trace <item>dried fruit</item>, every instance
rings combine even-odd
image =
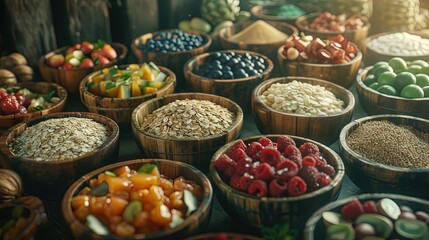
[[[14,199],[22,194],[22,182],[20,176],[15,172],[11,170],[5,169],[0,169],[0,202],[6,202],[10,201]]]

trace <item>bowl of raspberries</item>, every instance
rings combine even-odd
[[[306,138],[284,135],[268,135],[264,136],[255,136],[236,140],[225,145],[216,152],[211,160],[210,173],[217,198],[226,212],[234,218],[254,227],[268,227],[280,222],[287,223],[298,229],[302,229],[307,218],[316,210],[337,197],[341,186],[345,171],[344,165],[339,155],[325,145]]]

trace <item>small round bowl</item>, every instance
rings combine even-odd
[[[363,43],[367,37],[370,29],[371,25],[367,19],[362,18],[364,25],[361,29],[344,31],[345,32],[329,31],[321,31],[309,28],[309,26],[316,18],[323,13],[312,13],[305,16],[301,16],[296,19],[295,24],[298,27],[299,31],[305,33],[306,35],[310,35],[314,37],[318,37],[322,39],[327,39],[330,37],[335,36],[340,34],[344,36],[344,38],[350,41],[355,43],[360,49],[363,47]]]
[[[291,227],[298,229],[302,229],[308,217],[317,209],[331,201],[337,198],[341,186],[345,171],[343,163],[339,155],[328,147],[312,140],[300,137],[290,136],[298,145],[308,142],[315,144],[319,147],[320,151],[329,164],[335,168],[336,174],[331,184],[312,192],[300,196],[292,197],[257,197],[234,189],[224,182],[220,176],[214,165],[215,160],[227,152],[228,149],[238,141],[234,141],[227,144],[221,148],[213,155],[210,166],[210,172],[216,196],[224,210],[235,219],[248,225],[259,228],[266,226],[271,226],[280,222],[285,223],[289,223]],[[264,136],[262,136],[255,136],[242,139],[246,145]],[[265,135],[270,139],[274,141],[281,135]]]
[[[429,168],[416,168],[416,169],[396,167],[379,163],[366,158],[353,151],[346,142],[346,138],[357,128],[364,123],[370,121],[381,121],[385,120],[393,123],[397,125],[404,125],[411,126],[415,129],[422,132],[429,133],[429,120],[403,115],[375,115],[354,120],[344,127],[340,134],[339,152],[347,168],[347,174],[356,185],[365,191],[370,192],[386,192],[403,194],[417,196],[422,196],[429,199],[429,192],[426,190],[429,183]]]
[[[214,95],[198,93],[180,93],[178,94],[173,94],[149,100],[139,105],[132,113],[131,123],[134,136],[137,144],[140,149],[147,157],[168,159],[188,163],[204,171],[207,171],[210,159],[215,151],[225,144],[239,137],[243,124],[243,112],[239,105],[228,99]],[[207,100],[224,107],[235,113],[236,118],[232,123],[227,133],[215,135],[205,138],[188,138],[184,139],[170,138],[163,138],[153,134],[145,132],[141,129],[141,125],[145,117],[157,109],[177,100],[184,100],[187,99]]]
[[[228,239],[235,240],[262,240],[262,238],[256,237],[251,235],[235,233],[230,233],[221,232],[217,233],[207,233],[201,234],[184,239],[187,240],[217,240],[221,239],[228,240]],[[226,237],[227,237],[227,239],[223,238]]]
[[[395,194],[377,193],[372,194],[363,194],[346,198],[332,202],[324,206],[315,212],[308,220],[305,226],[303,239],[307,240],[324,239],[326,228],[322,218],[322,213],[328,211],[332,211],[340,213],[341,209],[344,205],[352,200],[357,199],[362,202],[364,201],[371,200],[376,202],[384,198],[388,198],[391,199],[399,205],[404,205],[409,207],[415,211],[422,211],[429,212],[429,201],[424,200],[417,198],[403,195]]]
[[[61,99],[58,103],[49,108],[38,111],[25,114],[14,114],[10,115],[0,116],[0,133],[6,130],[14,125],[31,119],[36,117],[53,113],[61,112],[65,106],[67,100],[67,96],[68,96],[67,92],[64,88],[59,85],[54,83],[38,82],[27,82],[23,83],[19,83],[16,85],[22,88],[26,88],[32,92],[46,94],[55,89],[55,96],[57,96]]]
[[[58,84],[64,87],[69,93],[74,94],[79,94],[79,85],[82,79],[87,75],[95,71],[108,67],[119,64],[123,61],[128,51],[127,47],[121,43],[109,42],[110,45],[114,48],[118,55],[117,59],[113,60],[109,64],[101,65],[96,65],[92,68],[78,69],[60,69],[53,67],[49,66],[46,61],[49,57],[55,54],[64,54],[69,46],[63,47],[48,53],[41,57],[38,62],[40,72],[44,81],[49,82],[53,82]]]
[[[195,92],[199,92],[213,94],[228,98],[234,101],[244,108],[250,101],[252,92],[255,87],[256,86],[269,78],[273,69],[273,64],[271,60],[265,56],[257,53],[241,50],[220,51],[222,52],[233,52],[240,54],[248,53],[252,56],[258,56],[263,59],[264,59],[267,65],[263,73],[245,78],[227,79],[211,79],[195,74],[194,72],[198,67],[204,63],[211,53],[205,53],[194,57],[185,64],[184,71],[185,78],[190,89]]]
[[[368,73],[368,71],[373,67],[368,67],[361,71],[357,78],[356,89],[361,104],[366,112],[371,115],[380,114],[400,114],[414,116],[429,119],[429,98],[422,98],[410,99],[404,98],[397,96],[393,96],[381,93],[375,90],[370,88],[363,83],[363,81]]]
[[[256,87],[252,95],[252,109],[255,121],[258,128],[263,134],[287,134],[299,136],[312,139],[325,144],[331,144],[337,140],[342,129],[351,120],[355,104],[355,100],[352,93],[348,90],[340,86],[320,79],[301,77],[284,77],[280,78],[275,78],[265,81]],[[308,116],[300,114],[288,113],[275,110],[269,107],[260,100],[260,96],[274,83],[288,83],[293,81],[296,80],[305,83],[322,86],[333,93],[336,97],[344,102],[344,109],[339,113],[327,116]]]
[[[5,132],[0,139],[0,149],[3,157],[2,162],[4,167],[9,168],[17,172],[23,180],[24,192],[29,194],[33,194],[44,199],[57,199],[61,197],[69,185],[78,178],[90,171],[113,162],[117,158],[119,151],[119,127],[114,121],[107,117],[92,113],[82,112],[68,112],[64,113],[56,113],[38,117],[16,125]],[[77,158],[72,158],[56,161],[38,161],[31,159],[18,157],[12,153],[9,147],[13,140],[26,129],[36,124],[50,119],[61,118],[66,118],[68,117],[87,118],[93,120],[106,126],[108,130],[108,136],[104,143],[97,148]]]
[[[164,67],[158,66],[162,72],[168,76],[163,87],[156,91],[156,92],[136,97],[126,98],[127,99],[105,97],[96,95],[87,90],[86,86],[88,81],[89,81],[94,77],[100,74],[100,70],[86,76],[81,82],[79,88],[81,102],[88,108],[89,112],[97,113],[109,117],[119,124],[129,124],[131,121],[131,114],[135,107],[144,102],[150,99],[166,95],[173,93],[176,85],[176,75],[170,70]],[[118,69],[124,69],[129,65],[120,65]]]
[[[173,179],[177,177],[182,176],[197,183],[202,188],[203,194],[202,200],[196,211],[187,217],[183,223],[172,229],[167,230],[148,235],[142,234],[138,234],[126,239],[184,239],[185,236],[194,234],[204,230],[208,225],[210,217],[213,193],[213,190],[209,180],[203,173],[194,167],[183,163],[161,159],[137,159],[113,164],[95,170],[81,177],[69,187],[62,201],[62,211],[64,218],[68,225],[73,235],[77,239],[123,239],[123,238],[111,235],[107,236],[101,236],[94,233],[83,223],[76,218],[71,207],[71,199],[80,192],[84,187],[88,186],[90,180],[96,177],[97,175],[106,171],[112,171],[123,166],[128,166],[132,169],[137,170],[145,163],[158,163],[160,172],[162,174]]]
[[[326,64],[308,63],[296,61],[291,61],[286,58],[282,53],[284,50],[284,46],[281,46],[278,50],[277,54],[279,63],[282,69],[284,74],[288,76],[301,76],[306,77],[319,78],[337,84],[346,88],[348,88],[354,83],[360,67],[362,60],[362,53],[359,49],[357,56],[349,62],[341,64]]]
[[[266,21],[274,21],[285,22],[289,24],[294,25],[297,17],[286,17],[271,15],[269,15],[269,11],[280,8],[280,7],[284,5],[284,3],[280,4],[281,3],[269,3],[271,4],[257,5],[256,5],[250,8],[250,12],[251,14],[254,18]]]

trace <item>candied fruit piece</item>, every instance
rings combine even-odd
[[[159,178],[156,176],[144,173],[138,173],[131,177],[130,179],[133,185],[134,189],[147,189],[154,185],[158,184]]]
[[[156,206],[151,210],[150,215],[150,220],[154,223],[163,227],[166,227],[171,221],[172,215],[169,208],[165,205],[163,204],[161,204]]]

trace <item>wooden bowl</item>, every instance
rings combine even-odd
[[[393,200],[399,205],[403,205],[409,207],[415,211],[422,211],[429,212],[429,201],[413,197],[403,195],[395,194],[377,193],[372,194],[363,194],[342,199],[330,203],[324,206],[315,212],[308,220],[305,226],[304,233],[304,239],[307,240],[323,239],[325,235],[326,229],[325,225],[322,218],[322,213],[326,211],[334,211],[340,213],[343,206],[347,203],[354,199],[358,199],[362,202],[364,201],[371,200],[376,202],[384,198],[388,198]]]
[[[204,171],[208,170],[209,161],[215,151],[225,144],[239,137],[243,124],[243,112],[239,105],[228,99],[214,95],[198,93],[182,93],[178,94],[173,94],[149,100],[141,104],[133,111],[131,121],[132,129],[138,146],[145,156],[155,158],[163,158],[188,163]],[[170,138],[163,138],[153,134],[145,132],[141,129],[141,125],[145,117],[157,109],[177,100],[184,100],[186,99],[207,100],[224,107],[235,113],[236,118],[232,123],[227,133],[219,135],[214,135],[207,138],[188,138],[184,139]]]
[[[248,53],[252,56],[258,56],[263,59],[264,59],[267,66],[263,73],[245,78],[227,79],[211,79],[195,74],[194,72],[199,66],[203,64],[212,53],[205,53],[194,57],[185,64],[184,71],[185,78],[190,89],[195,92],[199,92],[213,94],[228,98],[234,101],[244,108],[244,106],[249,105],[251,94],[254,88],[263,81],[269,78],[273,69],[273,64],[271,60],[265,56],[257,53],[241,50],[220,51],[222,52],[233,52],[240,54]]]
[[[214,165],[214,161],[228,150],[237,140],[229,143],[222,147],[213,155],[210,166],[210,172],[216,196],[224,210],[235,219],[250,226],[260,228],[264,226],[271,226],[277,223],[289,223],[290,226],[298,229],[302,229],[308,217],[317,209],[336,198],[340,190],[345,171],[343,163],[338,154],[328,147],[312,140],[300,137],[290,136],[298,145],[308,142],[315,144],[319,147],[320,151],[329,164],[335,168],[336,174],[331,184],[310,193],[294,197],[264,197],[262,198],[248,194],[232,188],[228,184],[223,181]],[[255,136],[242,139],[246,145],[258,140],[261,136]],[[270,139],[274,141],[281,135],[265,135]]]
[[[271,15],[269,15],[269,11],[280,8],[280,7],[284,5],[284,3],[280,4],[281,3],[271,3],[267,4],[261,5],[256,5],[250,8],[250,12],[251,14],[254,18],[266,21],[274,21],[285,22],[292,25],[295,25],[295,21],[297,17],[286,17]]]
[[[0,139],[0,150],[3,157],[2,163],[5,168],[9,168],[17,172],[23,180],[24,192],[29,194],[33,194],[44,199],[57,199],[62,197],[67,187],[78,178],[88,172],[102,166],[106,165],[115,161],[118,155],[119,145],[119,127],[114,121],[107,117],[92,113],[82,112],[68,112],[64,113],[56,113],[38,117],[22,123],[20,123],[11,128],[2,135]],[[108,128],[108,137],[102,145],[95,149],[77,158],[72,158],[56,161],[37,161],[32,159],[19,157],[12,153],[9,147],[13,140],[26,129],[36,124],[51,119],[67,117],[74,117],[91,119],[104,125]]]
[[[317,12],[319,13],[312,13],[305,16],[301,16],[296,19],[295,24],[298,28],[300,32],[302,32],[306,35],[310,35],[314,37],[318,37],[322,39],[327,39],[332,36],[341,35],[346,39],[354,43],[362,50],[363,43],[367,37],[371,26],[370,22],[365,18],[361,18],[365,25],[361,29],[344,31],[345,32],[331,31],[321,31],[309,28],[309,25],[318,17],[323,13]]]
[[[417,196],[421,196],[429,198],[429,193],[426,188],[429,184],[429,168],[416,168],[416,169],[396,167],[383,164],[377,162],[366,158],[353,151],[346,142],[346,138],[357,128],[365,122],[378,120],[379,121],[386,120],[397,125],[404,125],[411,126],[415,129],[422,132],[429,133],[429,120],[403,115],[376,115],[358,119],[353,121],[344,127],[340,134],[340,140],[339,151],[347,168],[347,174],[355,184],[365,191],[370,192],[386,192],[403,194]]]
[[[199,33],[204,40],[204,44],[201,46],[192,50],[176,52],[160,53],[142,51],[138,46],[146,43],[146,41],[152,38],[154,34],[168,31],[170,32],[176,29],[171,29],[169,30],[164,30],[156,32],[150,33],[145,34],[133,40],[131,44],[131,49],[133,53],[137,59],[140,63],[153,61],[157,64],[168,68],[172,70],[178,77],[177,81],[180,87],[185,84],[183,77],[183,68],[185,63],[192,57],[202,53],[206,52],[211,45],[212,41],[211,37],[204,33]]]
[[[282,53],[284,50],[284,46],[281,46],[278,50],[277,54],[279,63],[282,69],[284,74],[288,76],[301,76],[306,77],[319,78],[337,84],[346,88],[348,88],[354,83],[360,67],[362,59],[362,52],[359,50],[357,56],[351,61],[346,63],[340,64],[328,64],[308,63],[296,61],[289,61]]]
[[[227,239],[235,240],[261,240],[263,239],[255,236],[244,234],[234,233],[230,233],[220,232],[218,233],[207,233],[201,234],[184,239],[187,240],[215,240],[223,239],[225,238],[221,238],[225,236],[229,238],[224,240],[229,240]]]
[[[135,107],[144,102],[150,99],[166,95],[173,93],[176,85],[176,75],[170,70],[164,67],[159,66],[160,70],[168,76],[163,87],[151,94],[145,94],[141,96],[128,98],[124,99],[120,98],[110,98],[96,95],[87,90],[86,86],[88,81],[89,81],[95,76],[99,75],[100,71],[93,72],[85,77],[81,82],[79,88],[81,102],[87,107],[90,112],[97,113],[109,117],[119,124],[129,124],[131,121],[131,114]],[[129,65],[120,65],[118,69],[124,69]]]
[[[380,114],[400,114],[414,116],[429,119],[429,98],[422,98],[410,99],[404,98],[397,96],[393,96],[381,93],[375,90],[370,88],[363,83],[363,81],[368,73],[368,71],[373,67],[368,67],[363,70],[357,77],[356,89],[359,97],[360,102],[366,112],[371,115]]]
[[[173,179],[182,175],[187,179],[194,181],[201,186],[203,193],[203,197],[201,202],[196,211],[186,218],[184,222],[175,228],[147,235],[143,234],[137,234],[132,237],[126,239],[184,239],[185,236],[197,233],[205,229],[208,225],[211,212],[212,199],[213,195],[213,190],[209,180],[204,174],[194,167],[183,163],[161,159],[136,159],[109,165],[95,170],[81,177],[69,187],[62,201],[62,211],[64,218],[76,239],[125,239],[117,236],[103,236],[95,234],[83,223],[76,218],[71,207],[71,200],[81,190],[89,184],[89,180],[95,178],[97,175],[106,171],[112,171],[122,166],[128,166],[132,169],[137,170],[145,163],[159,163],[159,167],[160,173]]]
[[[41,57],[38,62],[39,68],[44,81],[49,82],[53,82],[58,84],[64,87],[69,93],[74,94],[79,94],[79,85],[82,79],[87,75],[95,71],[121,63],[124,59],[127,54],[128,50],[126,46],[120,43],[110,42],[111,46],[117,51],[118,58],[105,65],[97,65],[91,68],[79,69],[60,69],[53,67],[49,66],[46,61],[49,57],[55,54],[64,54],[69,46],[63,47],[48,53]]]
[[[64,88],[59,85],[55,83],[35,82],[25,82],[23,83],[19,83],[16,85],[22,88],[26,88],[33,92],[38,93],[46,94],[53,90],[56,91],[55,95],[59,97],[60,101],[56,104],[48,109],[44,109],[40,111],[23,114],[14,114],[10,115],[0,116],[0,133],[6,130],[14,125],[31,119],[39,116],[46,115],[52,113],[61,112],[66,104],[67,96],[67,92]]]
[[[265,81],[256,87],[252,95],[252,109],[255,121],[258,128],[263,134],[289,134],[309,138],[325,144],[331,144],[337,140],[342,129],[346,124],[350,122],[355,104],[355,100],[352,93],[348,90],[335,84],[320,79],[301,77],[284,77],[280,78],[275,78]],[[300,114],[288,113],[275,110],[265,104],[260,100],[260,96],[274,83],[288,83],[293,81],[296,80],[305,83],[322,86],[333,93],[336,97],[344,102],[344,110],[337,114],[326,116],[308,116]]]

